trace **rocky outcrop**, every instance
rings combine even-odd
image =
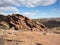
[[[35,31],[33,30],[37,31],[36,30],[40,31],[44,31],[45,30],[45,26],[42,24],[38,22],[34,22],[30,19],[26,17],[19,14],[11,14],[13,15],[3,16],[5,15],[0,15],[0,28],[5,29],[10,29],[14,27],[15,30],[20,30],[20,29],[24,30],[28,30]]]

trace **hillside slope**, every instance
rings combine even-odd
[[[30,19],[26,17],[19,14],[11,14],[13,15],[3,16],[5,15],[0,15],[0,29],[9,29],[14,28],[14,30],[21,30],[19,29],[24,30],[28,30],[35,31],[33,30],[38,31],[44,31],[45,30],[45,26],[42,24],[38,22],[34,22]]]

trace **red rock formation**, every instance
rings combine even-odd
[[[14,14],[6,16],[0,15],[0,25],[3,25],[9,28],[15,27],[13,28],[16,30],[21,30],[19,29],[27,30],[31,30],[31,31],[35,30],[36,32],[36,30],[40,31],[44,31],[45,30],[45,26],[43,24],[36,22],[34,22],[30,19],[26,17],[19,14]],[[5,24],[2,24],[4,23],[5,21]],[[2,22],[2,23],[1,23],[1,22]]]

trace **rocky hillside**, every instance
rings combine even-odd
[[[0,45],[60,45],[60,33],[58,34],[51,32],[45,32],[46,30],[46,27],[38,21],[34,21],[26,17],[19,14],[11,14],[13,15],[3,16],[5,15],[0,15]],[[26,31],[19,31],[21,30],[28,30]],[[44,32],[43,32],[43,31],[44,31]]]
[[[0,29],[8,29],[21,30],[28,30],[35,31],[33,30],[37,31],[35,30],[40,31],[44,31],[45,30],[45,26],[42,24],[38,22],[35,22],[28,18],[19,14],[14,14],[6,16],[0,14]]]

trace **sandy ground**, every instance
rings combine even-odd
[[[46,33],[44,36],[43,32],[31,31],[13,31],[9,30],[11,31],[3,31],[1,32],[0,30],[0,35],[4,35],[3,39],[10,40],[16,40],[21,41],[20,45],[60,45],[60,34],[50,33]],[[3,33],[2,34],[2,32],[3,32]]]
[[[48,33],[47,32],[45,36],[42,31],[41,33],[39,32],[25,32],[21,33],[21,35],[22,40],[26,41],[25,40],[29,43],[31,43],[31,45],[33,45],[33,43],[37,45],[39,44],[42,45],[60,45],[60,34]]]

